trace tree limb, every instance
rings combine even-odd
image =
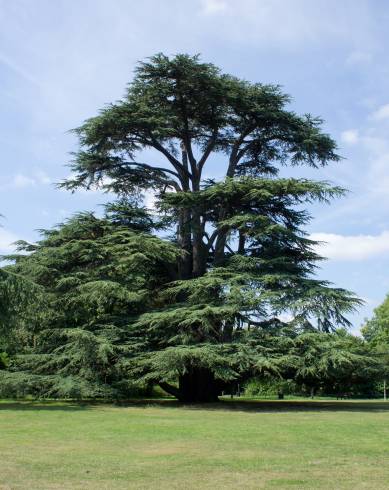
[[[184,177],[184,176],[188,178],[192,178],[192,175],[190,173],[176,158],[162,145],[152,136],[151,137],[151,146],[152,146],[157,150],[161,152],[169,161],[178,173],[180,176],[180,178]]]
[[[174,386],[166,382],[158,382],[159,386],[166,392],[171,395],[179,399],[181,394],[180,390]]]
[[[198,164],[199,172],[201,174],[202,169],[208,158],[210,154],[214,148],[216,143],[218,132],[219,131],[215,130],[214,131],[201,158]]]

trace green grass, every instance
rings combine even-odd
[[[183,407],[171,401],[129,404],[125,406],[55,402],[0,402],[0,489],[110,489],[284,489],[387,489],[389,485],[389,403],[338,401],[300,401],[225,401],[217,405],[198,407]]]

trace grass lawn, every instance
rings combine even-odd
[[[5,402],[0,402],[0,489],[113,489],[281,489],[285,488],[308,489],[389,489],[389,403],[338,401],[222,402],[219,406],[183,407],[168,401],[156,404],[138,403],[123,406],[58,402]]]

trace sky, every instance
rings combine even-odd
[[[308,113],[324,118],[324,129],[337,141],[343,161],[318,170],[299,168],[292,175],[330,181],[349,189],[348,195],[329,205],[316,205],[311,209],[314,218],[306,230],[315,238],[323,242],[319,251],[329,259],[322,265],[319,276],[358,294],[366,303],[351,319],[355,333],[389,292],[389,84],[389,2],[382,0],[182,0],[0,0],[0,211],[3,216],[0,231],[0,253],[9,253],[16,239],[37,240],[39,229],[51,227],[80,210],[99,210],[108,197],[98,192],[79,191],[73,194],[56,188],[55,183],[69,176],[70,153],[78,148],[75,136],[69,132],[105,105],[121,98],[138,61],[159,52],[171,55],[178,53],[201,54],[203,60],[215,63],[224,71],[253,82],[280,84],[293,98],[289,108],[301,114]]]

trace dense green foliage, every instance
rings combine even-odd
[[[373,317],[367,321],[362,329],[363,336],[366,340],[375,345],[384,344],[389,345],[389,295],[382,304],[377,307],[374,311]]]
[[[385,392],[386,397],[387,381],[389,378],[389,297],[386,297],[383,303],[376,308],[371,319],[366,321],[366,322],[362,329],[361,328],[363,336],[371,347],[375,354],[376,358],[380,360],[381,366],[381,373],[380,380],[385,380],[382,388]]]
[[[254,376],[294,376],[315,385],[319,376],[332,380],[338,371],[343,381],[353,368],[364,369],[366,361],[355,344],[351,353],[341,351],[349,339],[328,344],[326,333],[349,324],[346,315],[361,303],[353,294],[313,277],[320,257],[314,251],[315,242],[308,238],[303,228],[311,218],[306,208],[311,202],[328,202],[345,191],[328,183],[304,179],[280,178],[281,165],[323,166],[338,160],[335,142],[321,130],[321,120],[308,116],[299,116],[287,108],[289,99],[278,86],[253,84],[222,73],[214,65],[201,63],[198,57],[158,55],[140,64],[123,100],[110,105],[75,131],[81,144],[72,164],[73,178],[61,184],[67,189],[98,187],[115,192],[119,200],[108,207],[104,219],[82,213],[52,231],[45,231],[37,245],[20,244],[20,251],[28,252],[5,270],[38,286],[35,299],[13,316],[28,337],[3,376],[3,386],[28,386],[38,394],[65,396],[100,396],[124,394],[128,384],[159,385],[183,401],[212,401],[232,384]],[[147,210],[141,204],[145,193],[155,196],[155,209]],[[206,178],[213,170],[221,179]]]
[[[249,380],[245,388],[245,393],[254,396],[280,393],[310,396],[320,395],[345,396],[381,396],[377,381],[383,379],[383,370],[382,359],[376,356],[376,352],[362,339],[349,334],[343,328],[333,333],[304,333],[290,339],[288,349],[289,357],[288,368],[282,372],[282,376],[252,379]]]
[[[311,394],[319,392],[336,395],[366,395],[371,396],[377,394],[376,381],[382,379],[382,364],[368,344],[360,338],[346,333],[341,329],[332,334],[308,334],[302,335],[297,339],[295,351],[298,359],[298,367],[293,379],[297,384],[305,387],[306,391],[310,390]]]
[[[123,364],[133,348],[129,344],[128,321],[155,304],[154,291],[169,278],[168,267],[177,257],[177,249],[168,242],[152,236],[141,229],[148,226],[139,219],[132,226],[127,222],[125,226],[120,224],[120,216],[115,214],[116,221],[95,218],[92,214],[80,214],[54,230],[43,232],[43,239],[35,245],[19,243],[19,248],[33,253],[13,257],[17,262],[7,270],[40,286],[41,292],[17,318],[27,324],[29,336],[23,351],[15,357],[11,371],[3,380],[4,386],[12,386],[19,381],[19,391],[55,396],[101,396],[112,395],[114,388],[120,389],[125,377],[122,373]]]

